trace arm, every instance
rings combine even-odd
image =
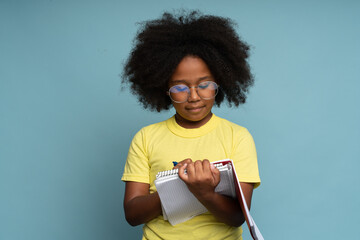
[[[237,199],[233,199],[215,192],[215,188],[218,184],[220,180],[220,174],[218,170],[210,164],[208,160],[192,162],[187,160],[186,162],[179,167],[179,176],[187,185],[189,189],[200,202],[220,221],[234,227],[240,226],[244,223],[245,219]],[[249,183],[240,183],[247,203],[250,210],[253,187],[253,184]],[[183,174],[185,169],[187,169],[187,174]]]
[[[245,218],[240,207],[239,203],[237,199],[233,199],[223,195],[214,192],[207,198],[200,200],[213,215],[220,221],[232,226],[236,227],[240,226],[245,222]],[[252,190],[253,192],[253,184],[249,183],[240,183],[249,209],[250,209]]]
[[[157,192],[150,194],[149,191],[149,184],[136,182],[126,182],[126,186],[124,200],[124,206],[125,216],[128,223],[133,226],[139,225],[147,222],[162,214],[160,199]]]

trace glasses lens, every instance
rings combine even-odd
[[[181,85],[176,85],[170,88],[169,91],[170,98],[175,102],[181,103],[182,102],[186,102],[188,98],[189,90],[189,89],[186,85],[180,84]]]
[[[198,93],[201,98],[206,100],[207,99],[211,99],[215,97],[217,93],[218,89],[218,87],[216,83],[211,81],[205,81],[207,82],[203,82],[198,85]]]

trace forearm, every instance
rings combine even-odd
[[[133,226],[139,225],[147,222],[162,214],[161,204],[159,196],[157,192],[147,195],[139,196],[135,197],[128,201],[124,203],[125,216],[128,223]]]
[[[228,225],[236,227],[240,226],[244,223],[245,219],[239,204],[237,200],[214,192],[214,193],[207,196],[201,196],[197,198],[208,210],[210,212],[215,216],[217,220],[222,222]]]

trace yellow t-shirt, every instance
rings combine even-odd
[[[213,114],[212,118],[202,127],[194,129],[186,129],[177,124],[174,116],[165,121],[142,128],[133,138],[129,151],[122,179],[124,181],[132,181],[146,183],[150,184],[150,193],[156,192],[156,188],[154,182],[157,173],[160,171],[168,170],[173,168],[173,161],[179,162],[190,157],[193,161],[207,159],[211,162],[223,159],[232,159],[240,182],[248,182],[255,183],[255,187],[258,187],[260,183],[258,168],[256,151],[253,139],[247,129],[238,125],[216,116]],[[215,218],[211,213],[207,212],[185,222],[173,226],[167,221],[165,221],[161,215],[145,224],[143,228],[143,239],[204,239],[208,240],[213,239],[242,239],[241,236],[242,231],[241,227],[232,227],[218,221]]]

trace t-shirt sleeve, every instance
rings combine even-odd
[[[258,187],[261,181],[259,175],[256,149],[254,141],[249,131],[245,128],[241,128],[235,137],[236,139],[234,148],[232,156],[232,160],[234,161],[235,169],[238,176],[239,182],[244,182],[255,183],[254,188]]]
[[[146,142],[144,130],[142,129],[135,135],[131,143],[128,154],[127,159],[125,166],[123,175],[121,179],[123,181],[130,181],[146,183],[150,183],[149,173],[149,169],[150,169],[147,155],[146,146]]]

